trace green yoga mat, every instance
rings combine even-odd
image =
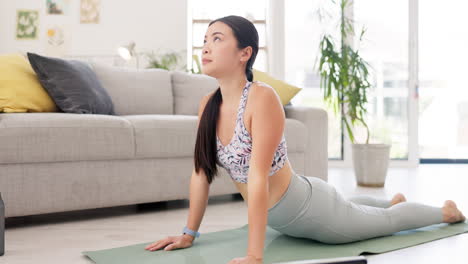
[[[455,235],[468,232],[468,221],[463,223],[449,224],[444,223],[416,229],[402,231],[391,235],[350,243],[334,245],[322,243],[309,239],[291,237],[280,233],[267,226],[264,254],[264,264],[269,263],[300,260],[353,256],[357,256],[363,253],[381,253],[412,246]],[[247,251],[248,233],[248,223],[242,227],[221,231],[202,234],[191,247],[166,251],[162,250],[150,251],[144,250],[145,246],[155,241],[133,245],[102,250],[81,252],[98,264],[115,264],[132,263],[147,264],[164,263],[217,264],[228,263],[232,258],[245,256]]]

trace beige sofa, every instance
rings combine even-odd
[[[10,217],[124,205],[189,198],[189,182],[193,167],[193,154],[195,142],[198,105],[201,97],[218,87],[215,79],[204,75],[195,75],[182,72],[157,69],[137,70],[90,63],[113,101],[117,116],[58,113],[0,113],[0,188],[6,209],[6,217]],[[327,113],[322,109],[300,106],[285,106],[286,121],[285,134],[290,162],[296,172],[327,180]],[[210,195],[235,194],[237,190],[225,170],[220,167],[221,176],[211,184]]]

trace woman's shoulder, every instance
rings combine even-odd
[[[256,81],[252,81],[252,86],[261,87],[263,87],[263,89],[273,89],[270,85],[261,81],[255,80]]]
[[[260,81],[253,81],[250,88],[251,92],[249,94],[249,98],[252,94],[255,98],[256,97],[260,95],[262,96],[266,95],[270,95],[276,92],[275,91],[270,85]]]
[[[281,101],[274,88],[271,86],[263,82],[259,81],[253,81],[251,86],[252,90],[249,95],[249,97],[253,97],[255,101],[260,100],[267,100],[266,104],[267,103],[273,103],[277,102],[281,105]]]
[[[252,113],[258,112],[258,110],[266,111],[273,115],[276,113],[280,114],[284,116],[284,111],[282,103],[280,98],[274,89],[269,85],[258,81],[252,83],[252,89],[249,93],[249,100],[253,101],[252,105],[253,105]]]

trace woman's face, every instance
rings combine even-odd
[[[218,21],[209,26],[205,35],[204,44],[202,51],[202,72],[207,75],[211,76],[215,78],[219,78],[226,74],[229,74],[240,69],[245,69],[245,65],[248,59],[245,54],[245,50],[239,50],[237,46],[237,41],[230,27],[224,23]]]

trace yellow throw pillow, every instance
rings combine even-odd
[[[29,62],[22,54],[5,54],[0,56],[0,112],[57,112],[58,110],[56,105],[45,89],[43,88]]]
[[[254,69],[253,70],[253,80],[255,81],[259,81],[267,84],[274,88],[277,93],[279,96],[283,105],[284,105],[288,104],[293,97],[300,91],[303,89],[289,84],[283,81],[276,79],[264,72]]]

